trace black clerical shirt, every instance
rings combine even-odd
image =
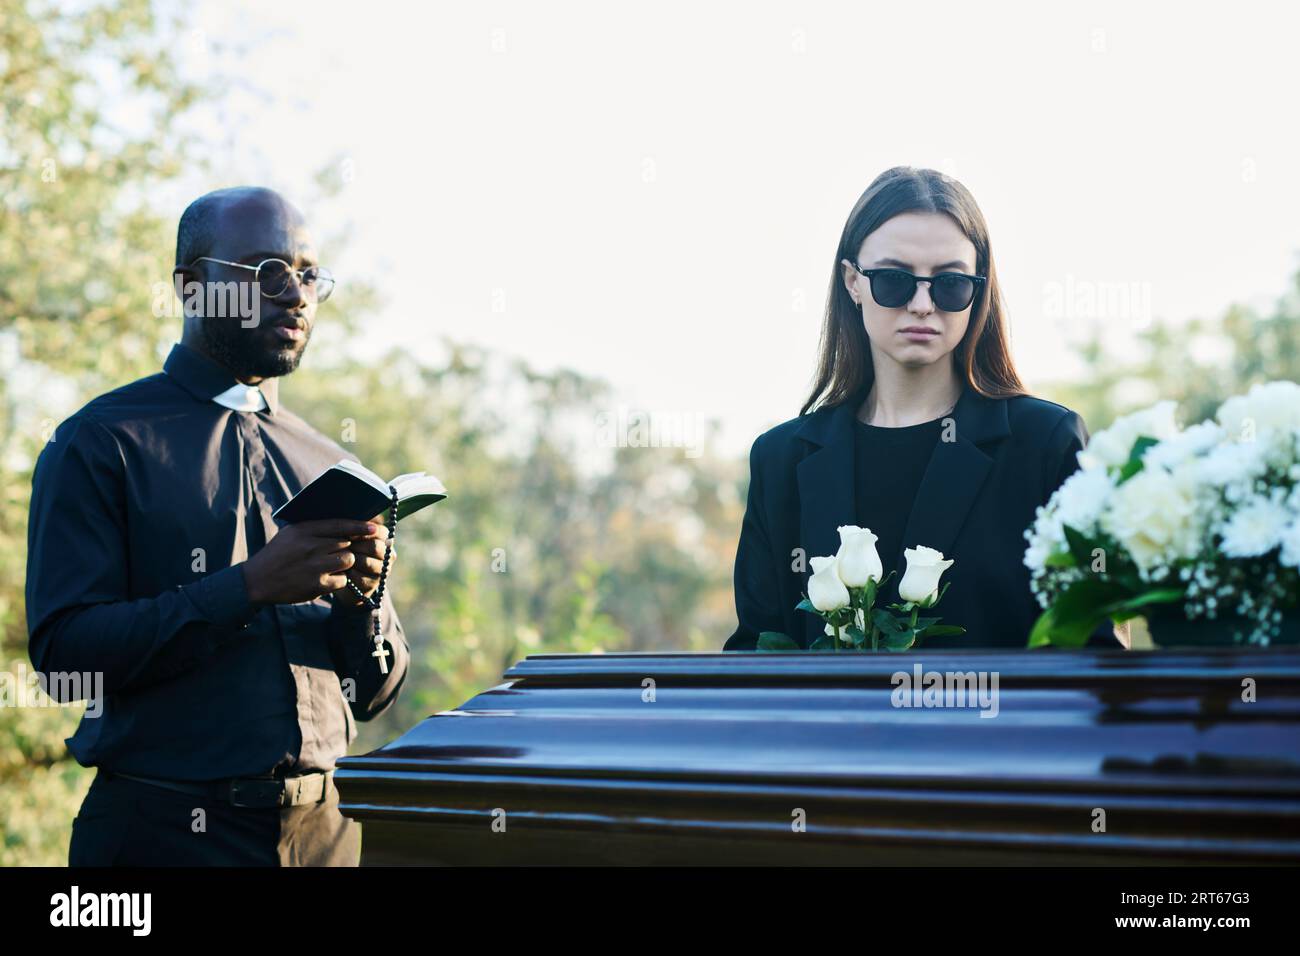
[[[271,513],[326,468],[351,454],[278,405],[276,379],[262,382],[265,409],[237,412],[213,401],[237,383],[227,370],[188,346],[176,344],[160,372],[96,398],[60,425],[38,459],[33,478],[26,589],[30,657],[39,673],[102,674],[102,708],[90,708],[67,745],[79,764],[185,781],[330,769],[355,737],[355,720],[371,720],[393,703],[408,670],[409,652],[400,622],[385,594],[381,615],[390,673],[383,675],[373,654],[372,611],[334,603],[327,597],[292,605],[251,606],[239,564],[277,532]]]

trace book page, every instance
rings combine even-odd
[[[400,499],[408,498],[416,495],[429,494],[446,495],[445,488],[437,477],[420,472],[401,475],[394,479],[392,483]]]
[[[345,459],[340,461],[333,467],[346,472],[365,482],[387,496],[388,492],[388,483],[378,475],[356,462]]]

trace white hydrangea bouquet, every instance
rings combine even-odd
[[[964,627],[941,624],[939,616],[921,616],[920,611],[934,608],[948,587],[946,582],[941,589],[938,579],[955,562],[936,550],[921,546],[904,550],[907,568],[898,588],[901,602],[875,608],[880,587],[893,576],[893,570],[886,577],[876,546],[877,536],[869,529],[848,525],[837,528],[842,542],[836,556],[812,557],[808,594],[795,608],[817,615],[826,622],[824,633],[808,648],[813,651],[903,651],[914,647],[923,637],[964,633]],[[759,637],[757,649],[768,651],[799,650],[799,646],[787,635],[777,632],[763,632]]]
[[[1118,623],[1144,613],[1156,644],[1211,643],[1264,645],[1294,638],[1300,563],[1300,385],[1285,380],[1258,385],[1222,403],[1214,418],[1181,430],[1174,421],[1175,403],[1168,400],[1122,418],[1094,436],[1078,457],[1081,468],[1062,484],[1025,534],[1032,589],[1044,610],[1030,634],[1029,645],[1080,646],[1108,618]],[[1194,633],[1199,622],[1203,633],[1198,639],[1179,639]],[[1206,637],[1204,621],[1216,622]]]

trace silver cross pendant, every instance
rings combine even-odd
[[[387,662],[390,653],[383,644],[382,638],[377,636],[376,639],[375,649],[371,656],[378,659],[380,668],[382,674],[388,674],[389,670]]]

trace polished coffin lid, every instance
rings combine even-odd
[[[1300,862],[1300,652],[1282,649],[1179,652],[1072,651],[878,654],[629,654],[532,656],[510,668],[501,682],[454,710],[436,714],[372,754],[341,759],[336,775],[343,813],[363,822],[363,863],[772,863]],[[993,696],[961,706],[899,706],[925,700],[903,689],[919,672],[923,687],[929,674],[973,674]]]

